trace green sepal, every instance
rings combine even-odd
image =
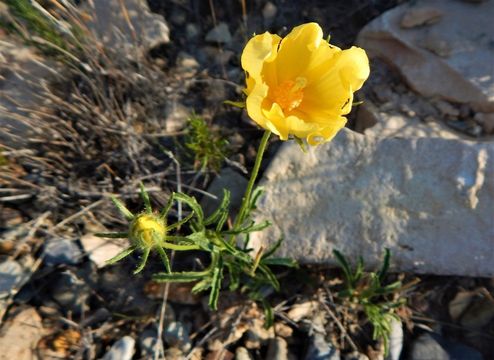
[[[106,264],[110,265],[115,263],[121,260],[129,255],[136,250],[135,247],[129,247],[110,259],[105,261]]]
[[[111,196],[111,199],[114,204],[122,215],[129,221],[133,220],[134,219],[134,215],[127,209],[123,202],[120,201],[120,200],[113,196]]]
[[[246,105],[245,101],[238,101],[224,100],[222,104],[229,105],[239,108],[244,109]]]
[[[152,209],[150,200],[149,195],[145,189],[144,185],[141,181],[140,183],[140,194],[145,206],[145,210],[147,214],[152,214]]]

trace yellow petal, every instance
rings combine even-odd
[[[337,133],[345,126],[347,120],[343,117],[339,117],[338,119],[334,119],[327,127],[323,127],[312,133],[307,136],[307,140],[308,144],[314,146],[332,140]]]
[[[258,35],[249,40],[243,51],[241,58],[241,64],[243,69],[247,72],[249,77],[251,77],[257,81],[261,81],[261,74],[265,62],[273,61],[276,56],[276,48],[281,38],[277,35],[273,35],[266,31],[264,34]]]
[[[266,129],[266,119],[264,115],[262,110],[263,104],[267,96],[269,88],[266,84],[261,83],[259,84],[255,84],[251,92],[248,96],[246,100],[246,107],[249,117],[262,127]]]
[[[275,133],[280,136],[281,140],[287,140],[289,135],[294,135],[300,138],[305,138],[309,134],[319,128],[319,124],[309,123],[294,115],[285,116],[282,109],[277,103],[273,103],[269,110],[264,110],[263,112],[267,121],[268,128]]]
[[[365,51],[363,49],[356,47],[352,47],[349,49],[342,51],[338,62],[341,66],[340,74],[344,83],[344,86],[349,86],[353,92],[360,89],[365,81],[368,77],[370,72],[369,61]]]
[[[279,48],[278,55],[275,60],[276,62],[278,78],[279,83],[289,80],[292,80],[299,76],[303,71],[307,69],[308,65],[311,61],[313,52],[318,49],[321,42],[323,33],[321,27],[316,23],[308,23],[296,27],[283,39]]]

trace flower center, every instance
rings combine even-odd
[[[303,97],[303,90],[307,84],[307,80],[303,77],[297,77],[295,81],[289,80],[284,81],[272,90],[272,98],[273,102],[277,103],[285,111],[290,111],[298,107],[302,103]]]
[[[156,216],[147,214],[142,214],[137,216],[131,224],[129,231],[131,240],[135,245],[143,247],[151,247],[155,245],[155,240],[154,238],[156,235],[158,240],[162,240],[166,234],[166,227],[164,222],[160,221]]]

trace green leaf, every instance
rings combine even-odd
[[[130,235],[126,232],[116,232],[114,233],[95,233],[94,235],[98,237],[111,238],[128,238],[128,235]]]
[[[192,282],[200,280],[208,273],[206,272],[176,272],[174,273],[158,273],[153,275],[153,280],[160,282]]]
[[[143,183],[141,181],[140,183],[140,194],[145,206],[145,210],[147,214],[152,214],[152,209],[150,201],[149,195],[146,191]]]
[[[128,220],[130,221],[133,220],[134,216],[126,207],[123,202],[122,202],[115,197],[111,195],[111,199],[114,204],[122,215]]]
[[[139,273],[143,270],[145,266],[149,255],[151,250],[150,248],[145,248],[147,249],[144,249],[140,263],[138,267],[134,270],[133,274],[135,275]]]
[[[194,294],[204,291],[210,288],[211,286],[211,280],[209,277],[200,281],[191,289],[191,293]]]
[[[186,223],[193,217],[194,213],[193,211],[183,219],[169,226],[167,226],[167,231],[175,229],[180,227],[184,224]]]
[[[253,190],[252,196],[251,194],[250,210],[256,209],[257,202],[264,193],[265,189],[263,188],[265,187],[259,186]]]
[[[226,213],[227,213],[230,202],[231,194],[227,189],[223,189],[223,197],[221,202],[217,209],[206,219],[204,221],[204,225],[209,225],[214,223],[220,219]]]
[[[217,310],[217,306],[221,284],[223,276],[223,262],[222,258],[218,253],[218,257],[213,269],[211,288],[211,291],[209,299],[209,307],[214,310]]]
[[[350,268],[344,256],[337,250],[333,250],[333,254],[343,271],[347,282],[347,286],[353,288],[353,276]]]
[[[159,217],[161,220],[165,220],[168,215],[168,213],[170,210],[173,204],[173,192],[172,194],[169,198],[167,203],[163,209],[162,210]]]
[[[265,258],[262,260],[262,264],[266,265],[275,266],[283,266],[293,268],[298,268],[298,263],[296,260],[289,258]]]
[[[389,248],[385,248],[385,252],[384,256],[383,263],[379,272],[378,271],[378,276],[381,283],[383,282],[388,270],[389,270],[390,262],[390,258],[391,254]]]
[[[269,257],[274,254],[281,245],[284,239],[282,235],[273,246],[263,254],[263,259],[265,259]]]
[[[295,142],[298,144],[300,148],[303,153],[307,153],[307,149],[305,144],[302,139],[298,138],[299,137],[294,137]]]
[[[237,290],[240,284],[240,275],[241,271],[240,270],[236,265],[236,264],[230,262],[226,262],[225,265],[228,269],[230,275],[230,279],[229,290],[233,291]]]
[[[173,196],[175,200],[184,202],[186,204],[193,210],[197,217],[199,221],[203,224],[204,222],[204,215],[202,209],[195,198],[187,195],[183,193],[174,193]]]
[[[110,259],[105,261],[105,263],[110,265],[115,263],[121,260],[135,251],[135,247],[129,247]]]
[[[274,323],[274,313],[273,309],[267,300],[263,299],[261,302],[263,306],[265,319],[264,327],[265,329],[269,329]]]
[[[258,268],[266,277],[269,282],[277,292],[278,291],[280,290],[280,285],[276,277],[272,272],[266,265],[262,264],[260,264]]]

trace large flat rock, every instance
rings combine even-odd
[[[368,267],[377,267],[385,247],[392,251],[392,264],[395,270],[422,273],[479,276],[494,276],[492,257],[494,253],[494,143],[478,143],[455,139],[427,138],[379,138],[361,135],[344,128],[333,141],[303,153],[295,143],[290,142],[283,145],[265,173],[263,183],[267,191],[259,206],[258,219],[270,219],[274,224],[265,231],[253,234],[252,243],[255,247],[274,242],[283,234],[285,240],[279,251],[280,255],[293,257],[304,263],[335,265],[332,249],[339,250],[353,260],[362,255]]]
[[[494,112],[494,46],[494,27],[492,23],[494,16],[494,1],[487,1],[478,3],[462,1],[436,0],[419,0],[398,6],[375,19],[362,30],[358,38],[358,44],[372,56],[380,57],[393,65],[400,71],[411,87],[423,95],[443,98],[455,102],[472,104],[477,111]]]

